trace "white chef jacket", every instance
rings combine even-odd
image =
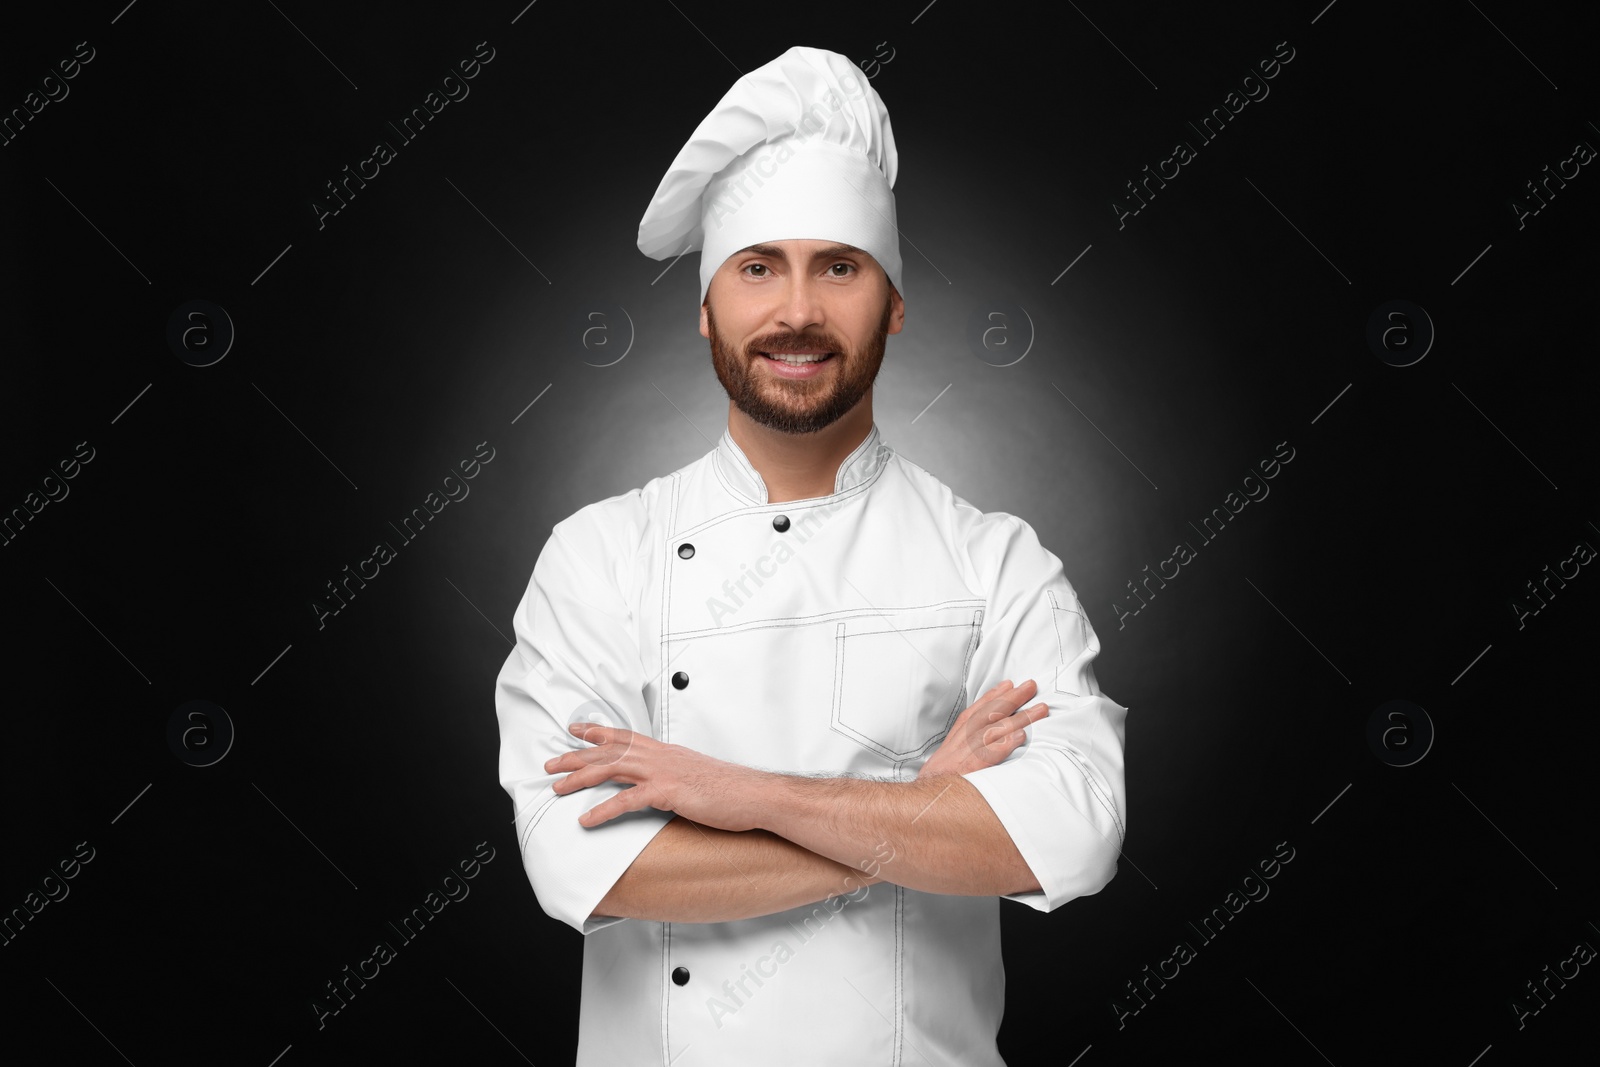
[[[1020,517],[981,512],[882,441],[877,425],[842,463],[829,496],[772,504],[759,474],[727,431],[707,455],[642,487],[586,506],[553,527],[514,618],[516,645],[496,680],[500,781],[512,799],[523,865],[545,913],[585,934],[578,1067],[919,1064],[935,1067],[1004,1067],[995,1043],[1004,1005],[998,898],[926,893],[883,882],[830,901],[746,920],[700,924],[589,917],[594,908],[672,814],[649,808],[586,830],[577,816],[628,786],[611,782],[558,797],[543,762],[583,744],[565,729],[576,720],[605,722],[741,764],[778,772],[912,779],[969,701],[1003,679],[1035,680],[1051,714],[1029,728],[1028,744],[1000,764],[965,775],[987,801],[1043,888],[1009,897],[1043,912],[1099,889],[1113,876],[1126,825],[1123,755],[1125,708],[1100,692],[1092,665],[1100,644],[1059,561]]]

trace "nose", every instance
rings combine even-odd
[[[817,282],[804,272],[792,274],[785,282],[783,294],[777,316],[778,322],[791,331],[798,334],[823,325],[824,314]]]

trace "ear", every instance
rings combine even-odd
[[[708,293],[707,300],[703,301],[699,311],[700,332],[703,337],[709,339],[711,335],[710,333],[708,317],[708,303],[709,295]]]
[[[891,304],[888,333],[893,334],[901,332],[903,326],[905,314],[905,308],[903,299],[896,289],[891,286]]]

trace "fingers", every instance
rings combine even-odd
[[[1009,744],[1013,744],[1017,734],[1023,732],[1008,724],[996,724],[986,728],[981,735],[981,747],[986,748],[1002,747]]]
[[[590,766],[602,766],[616,763],[607,749],[586,749],[563,754],[546,761],[543,768],[547,773],[554,774],[564,772],[574,772]]]
[[[580,739],[596,745],[629,740],[633,735],[633,731],[587,722],[577,722],[569,726],[569,732]]]
[[[649,806],[643,798],[644,789],[636,788],[626,789],[579,816],[579,824],[591,829],[620,815]]]
[[[563,771],[575,771],[587,766],[615,764],[630,752],[628,745],[612,743],[568,751],[546,761],[543,766],[546,773],[555,773]]]
[[[1042,703],[1022,710],[1013,718],[1021,718],[1025,720],[1021,725],[1030,725],[1049,715],[1050,709],[1048,703]]]
[[[588,743],[591,747],[575,749],[546,762],[545,767],[546,772],[576,769],[581,763],[568,757],[576,757],[582,763],[615,763],[630,753],[635,746],[652,739],[627,729],[583,721],[569,724],[568,730],[572,735]],[[567,759],[564,764],[557,761]]]
[[[1027,699],[1026,686],[1033,683],[1027,681],[1023,687],[1017,687],[1008,679],[1001,681],[974,700],[963,713],[964,715],[983,704],[1003,698],[1009,695],[1021,700]]]
[[[984,693],[975,703],[980,703],[986,700],[1006,695],[1020,695],[1019,699],[1027,699],[1025,692],[1030,685],[1036,687],[1031,679],[1024,682],[1021,686],[1016,686],[1010,679],[1005,679]]]
[[[973,701],[957,716],[956,723],[962,723],[971,716],[977,707],[1000,695],[1011,688],[1011,682],[1007,680],[1002,680]]]
[[[1010,715],[998,716],[981,732],[984,746],[997,746],[1014,748],[1025,739],[1025,728],[1047,716],[1050,710],[1048,704],[1040,703],[1029,707]]]
[[[1019,686],[1008,686],[998,693],[991,699],[1003,707],[1008,707],[1013,710],[1037,694],[1038,689],[1037,684],[1031,678]]]
[[[1037,693],[1037,685],[1030,679],[1021,686],[1005,691],[992,701],[993,706],[984,713],[983,720],[991,724],[1012,716],[1020,705]]]
[[[613,764],[597,764],[580,768],[560,779],[552,785],[552,790],[558,795],[564,795],[620,777],[618,768]]]

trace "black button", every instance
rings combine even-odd
[[[689,543],[684,543],[679,546],[678,551],[678,555],[683,559],[689,559],[694,555],[695,549],[693,545]]]
[[[689,683],[689,677],[686,672],[678,671],[672,676],[671,681],[675,688],[681,690],[687,687]]]
[[[671,977],[674,983],[680,986],[686,985],[690,978],[690,973],[687,968],[680,966],[673,970]]]
[[[778,515],[773,519],[772,524],[775,530],[779,532],[786,532],[790,526],[790,520],[784,515]]]

